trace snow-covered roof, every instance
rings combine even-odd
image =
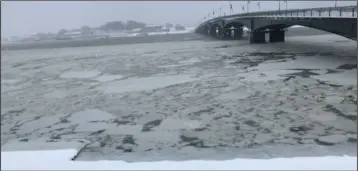
[[[80,31],[69,31],[71,32],[66,32],[65,35],[71,35],[82,34],[82,32]]]
[[[136,29],[132,29],[132,31],[140,31],[141,29],[142,28],[138,28]]]
[[[145,27],[147,28],[152,27],[164,27],[160,25],[146,25]]]

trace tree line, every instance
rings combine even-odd
[[[143,28],[147,25],[144,23],[132,20],[128,20],[128,21],[124,23],[125,22],[119,21],[114,21],[108,22],[103,25],[100,26],[101,31],[102,30],[109,31],[113,30],[116,31],[131,30],[141,28]]]
[[[106,32],[113,31],[118,31],[131,30],[140,28],[144,28],[146,25],[147,24],[142,22],[131,20],[129,20],[125,22],[119,21],[111,21],[104,24],[96,28],[90,28],[92,27],[86,26],[82,26],[81,28],[75,29],[70,30],[64,29],[59,30],[57,34],[59,35],[63,35],[70,31],[76,31],[81,32],[81,34],[89,35],[93,33],[94,31],[94,29],[98,29]],[[186,29],[182,26],[177,24],[175,25],[168,23],[167,24],[166,22],[165,27],[169,28],[173,28],[173,27],[178,30],[181,30]]]
[[[116,21],[111,21],[104,24],[100,26],[99,27],[98,29],[105,31],[116,31],[131,30],[140,28],[144,28],[146,25],[145,23],[137,21],[131,20],[126,21],[128,22]],[[84,34],[88,34],[91,33],[93,28],[92,28],[88,26],[84,26],[79,29],[75,29],[75,30],[80,31]],[[69,31],[70,30],[62,29],[57,33],[61,35],[62,35]]]

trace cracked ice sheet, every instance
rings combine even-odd
[[[197,80],[197,78],[193,78],[193,76],[189,75],[179,75],[177,76],[163,76],[159,77],[139,78],[132,78],[125,80],[120,81],[106,84],[107,85],[101,85],[98,89],[108,93],[122,93],[134,91],[142,91],[155,89],[173,85],[187,82]]]
[[[169,161],[147,162],[140,162],[130,163],[122,161],[97,161],[93,162],[89,161],[71,161],[72,157],[77,154],[77,149],[67,149],[63,150],[33,151],[24,151],[2,152],[1,163],[1,170],[86,170],[175,170],[254,170],[355,170],[357,166],[357,157],[345,156],[306,157],[288,158],[258,159],[243,159],[239,158],[231,160],[213,161],[198,160],[186,161]],[[18,161],[22,161],[22,165],[18,165]]]
[[[323,75],[311,76],[313,78],[318,79],[322,81],[326,81],[331,83],[343,85],[355,85],[357,84],[357,80],[352,78],[356,77],[357,73],[357,69],[351,69],[353,70],[345,71],[340,73],[328,74]]]
[[[262,72],[265,72],[273,70],[282,69],[280,70],[287,69],[334,69],[341,65],[349,63],[355,63],[354,59],[350,58],[351,59],[340,58],[335,57],[337,56],[315,56],[313,57],[299,57],[298,56],[296,60],[289,60],[285,62],[268,63],[266,62],[260,64],[259,66],[251,68],[252,70],[256,69]]]
[[[171,53],[166,54],[161,49],[163,45],[148,44],[140,48],[122,46],[72,49],[86,54],[79,57],[90,57],[77,62],[64,60],[52,61],[48,69],[41,73],[34,69],[21,73],[30,73],[20,78],[15,77],[21,70],[5,64],[5,73],[10,73],[7,79],[20,79],[26,82],[13,85],[18,90],[11,92],[9,87],[2,91],[2,107],[8,108],[9,112],[1,111],[4,115],[1,138],[9,141],[15,139],[30,142],[42,137],[60,137],[65,140],[83,139],[87,137],[103,140],[107,147],[101,148],[99,142],[93,146],[97,151],[88,149],[82,153],[79,159],[117,159],[129,161],[166,159],[191,158],[199,159],[216,157],[217,150],[211,148],[223,144],[229,148],[225,150],[219,149],[222,155],[230,157],[234,154],[253,158],[271,155],[281,158],[289,153],[293,156],[349,154],[354,155],[355,143],[337,145],[324,148],[315,144],[314,140],[321,134],[335,134],[344,135],[348,132],[356,132],[356,124],[352,121],[344,119],[333,120],[332,114],[320,109],[325,105],[317,94],[321,92],[328,97],[327,101],[339,110],[356,111],[356,105],[345,102],[341,104],[357,87],[332,87],[320,84],[314,79],[300,77],[286,81],[257,82],[271,77],[278,78],[296,64],[284,68],[285,63],[278,64],[283,67],[272,67],[274,63],[265,70],[251,71],[256,75],[249,75],[242,82],[242,69],[225,68],[229,65],[216,54],[216,46],[222,46],[221,42],[186,42],[181,44],[168,43],[168,46],[179,47],[170,49]],[[182,133],[177,130],[187,125],[188,121],[198,120],[202,123],[192,122],[185,134],[200,138],[209,148],[182,148],[179,137]],[[233,48],[233,55],[243,52],[257,51],[258,46],[265,52],[276,51],[277,46],[269,48],[270,44],[238,47],[233,45],[220,50],[226,52]],[[170,64],[176,64],[191,57],[196,58],[198,55],[203,61],[181,68],[172,68],[162,71],[148,69],[153,67]],[[122,144],[122,135],[132,135],[139,145],[133,147],[133,153],[125,153],[114,147]],[[82,74],[76,78],[55,80],[59,74],[66,71],[97,71],[101,74],[84,78]],[[341,64],[324,67],[324,63],[333,63],[326,59],[310,62],[314,57],[306,56],[307,61],[300,66],[301,69],[306,63],[312,66],[307,69],[328,68],[335,68]],[[290,126],[312,124],[317,128],[303,135],[297,135],[289,131]],[[130,76],[128,79],[114,80],[110,82],[100,82],[93,80],[106,74]],[[142,125],[160,117],[164,121],[150,132],[141,132]],[[59,119],[66,117],[69,122],[55,125],[49,129],[45,127],[52,123],[46,115]],[[128,94],[119,95],[112,92],[106,93],[97,90],[107,86],[116,91],[129,90]],[[278,148],[270,151],[267,135],[277,137],[273,143]],[[120,58],[111,58],[114,49],[128,53]],[[245,126],[245,121],[254,121],[261,124],[258,128]],[[67,65],[79,64],[67,69],[59,69],[56,63],[63,63]],[[184,51],[198,47],[193,54],[183,59]],[[246,147],[259,141],[261,148],[255,147],[253,152]],[[150,52],[154,50],[159,51],[150,57],[140,55],[146,51]],[[133,67],[127,69],[114,62],[118,60]],[[281,110],[290,115],[281,115],[278,119],[273,115]],[[304,143],[304,146],[313,146],[308,151],[305,147],[298,150],[299,143]],[[87,109],[100,110],[99,115],[93,115]],[[256,130],[266,128],[271,131],[270,135]],[[289,48],[294,45],[288,41],[281,45]],[[105,57],[100,59],[91,59],[97,53]],[[129,122],[128,125],[118,125],[114,121]],[[17,52],[18,57],[28,59],[27,55]],[[235,130],[234,120],[241,127],[239,131]],[[192,114],[207,110],[204,114],[197,116]],[[102,53],[91,49],[106,48]],[[139,73],[136,64],[142,67],[143,72]],[[207,129],[198,133],[194,129],[203,126],[198,129]],[[302,137],[303,141],[295,141],[294,137]],[[329,45],[329,50],[341,44]],[[314,124],[318,121],[324,121],[324,125]],[[108,134],[114,141],[105,140]],[[212,108],[212,116],[208,115],[208,109]],[[88,87],[92,82],[99,86]],[[153,153],[143,152],[151,148]],[[231,143],[237,138],[240,143]],[[118,154],[126,154],[118,157],[111,157]],[[153,89],[159,89],[155,91],[140,92]],[[183,116],[181,121],[176,120],[179,116]],[[38,115],[44,118],[34,120]],[[73,124],[79,124],[74,131]],[[125,86],[134,84],[132,89]],[[276,127],[280,122],[285,126]],[[266,63],[262,63],[257,66],[262,67]],[[14,126],[18,120],[20,126]],[[56,67],[52,72],[50,66]],[[260,72],[266,75],[261,78]],[[147,70],[152,74],[144,74]],[[356,92],[352,94],[356,100]],[[340,55],[345,50],[339,50]],[[249,61],[256,62],[257,58]],[[323,119],[320,115],[328,116]],[[180,123],[172,126],[173,122]],[[171,52],[178,52],[176,56]],[[283,71],[279,75],[276,71]],[[71,134],[64,134],[69,130]],[[239,152],[232,152],[239,148]],[[8,61],[16,58],[7,58]],[[296,51],[290,49],[286,52]],[[12,128],[19,129],[14,132]],[[154,153],[162,155],[157,157]],[[301,60],[296,57],[296,62]],[[174,74],[169,79],[169,74]],[[55,90],[54,94],[48,94]]]

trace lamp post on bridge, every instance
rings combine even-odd
[[[280,0],[278,0],[279,6],[279,13],[281,11],[280,4]]]
[[[222,10],[224,6],[225,5],[221,5],[219,8],[219,16],[222,16]]]
[[[285,4],[285,6],[286,10],[285,8],[286,12],[287,12],[288,7],[287,9],[287,0],[284,0]]]
[[[250,0],[248,0],[247,3],[247,13],[249,13],[249,8]]]
[[[337,7],[337,0],[335,0],[335,4],[334,7]]]
[[[229,2],[230,8],[230,16],[233,12],[233,8],[231,2]]]

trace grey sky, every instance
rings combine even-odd
[[[95,27],[105,23],[105,22],[119,20],[123,21],[130,20],[135,20],[144,22],[148,24],[162,24],[169,22],[174,24],[195,25],[197,21],[210,13],[215,9],[218,11],[219,7],[222,6],[222,11],[228,13],[229,9],[229,1],[151,1],[104,1],[52,1],[48,2],[40,1],[11,1],[3,1],[1,4],[1,31],[2,37],[12,36],[16,35],[20,36],[34,34],[40,32],[56,32],[61,28],[69,29],[78,28],[84,25]],[[314,7],[333,6],[335,1],[288,1],[288,8],[303,8]],[[261,10],[265,10],[278,9],[278,1],[261,1]],[[241,12],[241,6],[246,5],[246,1],[232,1],[233,7],[235,13]],[[338,6],[349,5],[356,5],[357,1],[338,1]],[[254,11],[258,10],[257,1],[251,1],[250,6],[250,11]],[[281,1],[281,8],[285,10],[285,3]]]

